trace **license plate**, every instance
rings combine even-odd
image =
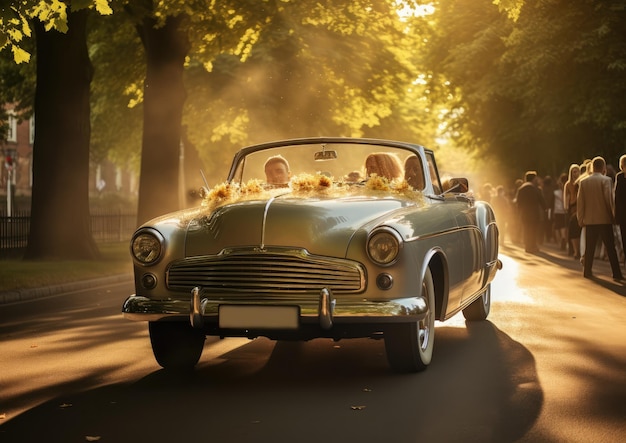
[[[299,310],[297,306],[268,306],[246,305],[220,305],[219,310],[219,324],[220,328],[236,329],[298,329]]]

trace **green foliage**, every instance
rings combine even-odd
[[[91,88],[91,121],[92,127],[90,153],[92,162],[98,163],[107,158],[129,170],[139,172],[139,160],[141,153],[141,138],[143,107],[136,102],[136,92],[142,93],[142,84],[145,73],[145,60],[142,47],[129,15],[122,11],[108,17],[92,16],[89,24],[91,31],[89,37],[90,58],[94,67],[94,76]]]
[[[449,0],[439,3],[433,16],[435,34],[427,50],[426,65],[439,85],[450,82],[452,102],[458,112],[452,113],[449,125],[454,127],[457,141],[484,155],[494,155],[504,161],[511,173],[520,173],[525,169],[539,169],[542,173],[555,175],[572,163],[594,155],[603,155],[612,163],[626,147],[625,121],[626,67],[626,43],[623,38],[623,31],[626,27],[626,5],[618,1],[588,0],[573,2],[558,0],[480,0],[469,2],[465,0]]]
[[[9,103],[13,105],[13,110],[19,122],[31,117],[36,82],[35,77],[35,68],[34,64],[16,64],[13,59],[12,54],[8,51],[2,51],[0,54],[0,103]],[[7,119],[4,107],[0,107],[0,139],[6,139],[6,123]],[[27,41],[24,45],[31,46],[33,42]]]
[[[188,129],[189,143],[197,148],[211,178],[222,180],[234,150],[246,144],[274,138],[328,134],[399,138],[434,146],[441,106],[428,98],[432,88],[419,76],[420,54],[426,42],[428,20],[417,14],[398,15],[397,11],[402,5],[394,1],[269,1],[235,0],[220,2],[198,0],[182,2],[115,2],[115,13],[110,17],[91,16],[90,54],[95,70],[91,101],[92,128],[91,157],[96,162],[106,157],[125,167],[137,167],[141,146],[143,83],[146,64],[134,27],[146,17],[153,17],[158,25],[168,16],[185,15],[192,47],[186,67],[187,100],[184,122]],[[72,7],[100,6],[106,2],[85,0],[72,3]],[[410,11],[417,11],[420,5],[406,0]],[[52,26],[60,26],[62,16],[57,12]],[[59,3],[47,1],[48,7]]]
[[[501,11],[505,11],[509,18],[514,20],[518,20],[520,12],[525,0],[493,0],[493,4],[498,6]]]
[[[24,47],[23,39],[32,37],[32,30],[29,22],[33,19],[43,22],[45,31],[55,30],[59,32],[66,33],[68,29],[68,3],[61,0],[48,0],[44,1],[34,0],[22,0],[4,8],[0,8],[0,51],[8,47],[13,55],[14,62],[18,64],[30,61],[31,54]],[[109,0],[72,0],[71,5],[71,10],[75,11],[87,8],[93,8],[103,15],[111,14],[112,10],[109,5]]]
[[[186,101],[184,120],[189,144],[197,149],[212,181],[222,181],[233,152],[243,145],[277,138],[317,135],[336,135],[398,138],[436,147],[439,141],[463,147],[474,157],[501,163],[511,175],[530,168],[556,175],[565,165],[599,153],[613,161],[626,147],[626,42],[622,37],[626,24],[626,5],[617,0],[470,0],[436,1],[433,15],[413,14],[424,6],[415,1],[331,0],[122,1],[83,0],[71,3],[73,8],[92,7],[103,15],[115,11],[109,18],[95,15],[91,18],[90,53],[96,71],[92,89],[92,157],[95,162],[107,157],[122,165],[137,165],[141,147],[143,85],[146,63],[135,26],[149,16],[159,27],[167,17],[182,16],[192,45],[185,66]],[[35,15],[45,20],[49,29],[63,30],[65,2],[26,0],[0,12],[0,46],[11,49],[1,53],[2,99],[29,103],[26,89],[34,85],[33,70],[8,70],[9,54],[14,62],[33,52],[28,18]]]
[[[403,138],[414,141],[428,119],[418,119],[426,104],[420,100],[420,85],[416,86],[416,52],[424,43],[417,29],[422,19],[400,19],[395,2],[348,1],[302,2],[263,2],[263,8],[245,9],[245,2],[235,2],[213,18],[203,37],[193,31],[195,45],[187,71],[188,96],[185,120],[190,138],[199,151],[212,176],[220,180],[224,178],[225,168],[235,149],[245,144],[279,138],[318,135],[382,135],[386,138]]]
[[[25,37],[31,37],[32,33],[28,20],[29,17],[23,9],[25,4],[21,2],[14,6],[0,9],[0,51],[8,46],[11,50],[15,63],[22,63],[30,60],[30,54],[19,46],[22,41]]]

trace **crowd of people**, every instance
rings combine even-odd
[[[536,171],[527,171],[524,178],[516,181],[513,189],[508,190],[502,185],[495,187],[488,183],[480,189],[479,198],[490,202],[494,210],[499,227],[501,241],[522,245],[527,253],[537,253],[544,243],[553,243],[576,260],[581,260],[584,278],[593,278],[592,270],[594,258],[608,259],[615,282],[624,280],[621,265],[626,259],[626,154],[619,158],[619,173],[599,155],[580,164],[571,164],[567,173],[562,173],[556,181],[550,176],[540,177]]]

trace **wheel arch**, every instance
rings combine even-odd
[[[444,254],[440,249],[434,249],[425,258],[424,262],[426,265],[422,272],[422,277],[425,273],[426,267],[430,269],[434,287],[435,297],[435,319],[440,320],[444,317],[448,300],[448,264]]]
[[[478,227],[483,234],[485,245],[485,257],[487,262],[497,259],[499,251],[499,230],[493,209],[491,207],[487,202],[477,202],[476,206],[477,212],[477,223]]]
[[[501,268],[501,263],[498,258],[499,256],[499,230],[493,209],[487,202],[478,202],[477,207],[477,224],[483,235],[484,247],[484,264],[483,287],[492,281],[495,276],[496,271]]]

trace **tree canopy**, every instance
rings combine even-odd
[[[377,129],[382,126],[402,128],[406,137],[413,140],[423,123],[412,120],[419,111],[419,102],[410,102],[407,98],[414,81],[416,37],[405,31],[410,24],[399,20],[395,6],[392,2],[325,1],[321,2],[268,2],[263,15],[249,17],[242,44],[226,50],[216,36],[200,51],[193,54],[186,75],[189,94],[186,104],[185,121],[190,138],[200,151],[208,167],[213,163],[221,167],[238,147],[245,144],[279,138],[331,134],[347,136],[382,135]],[[401,106],[410,107],[412,113],[400,114]],[[216,163],[215,155],[223,155]]]
[[[577,2],[550,0],[499,1],[497,9],[491,0],[445,0],[435,6],[433,37],[429,45],[426,64],[429,70],[438,74],[434,79],[450,81],[449,89],[455,101],[454,112],[448,114],[457,141],[484,156],[499,158],[511,173],[519,173],[525,169],[540,169],[542,174],[556,174],[573,162],[580,162],[588,156],[603,155],[614,165],[626,146],[624,104],[626,57],[626,5],[618,1],[588,0]]]
[[[33,36],[31,20],[36,20],[42,23],[46,32],[52,29],[65,34],[68,30],[68,4],[61,0],[50,0],[46,1],[32,0],[21,0],[0,8],[0,51],[8,47],[12,53],[15,63],[21,63],[30,61],[31,54],[23,45],[23,40]],[[108,0],[72,0],[72,10],[77,11],[88,8],[95,8],[100,14],[105,15],[113,13]]]
[[[84,0],[72,2],[72,9],[93,8],[104,14],[89,17],[89,53],[95,71],[91,91],[91,157],[96,162],[106,157],[139,169],[140,157],[168,150],[169,154],[149,167],[164,172],[178,167],[172,159],[180,139],[199,156],[212,183],[222,179],[233,151],[246,144],[284,137],[319,135],[364,136],[403,139],[441,150],[439,157],[452,162],[459,146],[486,165],[485,178],[497,168],[510,177],[519,177],[525,169],[537,169],[542,174],[556,174],[572,163],[600,153],[612,164],[626,147],[626,104],[623,99],[626,85],[626,6],[620,0],[444,0],[423,5],[416,1],[331,0],[313,1],[291,0],[163,1]],[[30,19],[36,18],[49,30],[67,30],[66,4],[59,0],[24,0],[0,11],[0,45],[19,65],[10,76],[6,62],[1,65],[4,97],[28,105],[28,74],[22,67],[29,54]],[[149,144],[146,137],[146,86],[152,65],[147,31],[164,29],[176,22],[176,33],[189,43],[176,60],[184,88],[170,101],[180,103],[180,120],[168,129],[150,125],[157,131]],[[171,138],[167,148],[146,149]]]

